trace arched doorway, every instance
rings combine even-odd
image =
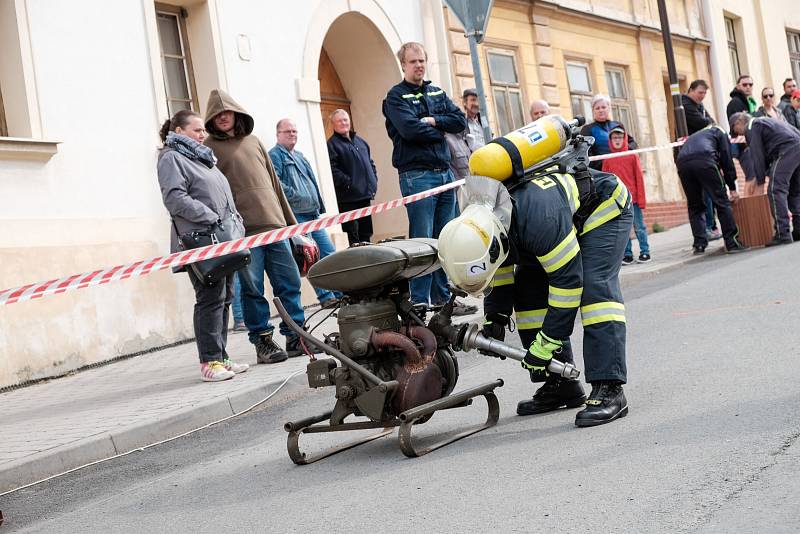
[[[382,102],[388,90],[401,79],[398,63],[385,37],[370,19],[358,12],[348,12],[336,18],[330,26],[321,47],[318,69],[320,84],[320,111],[327,138],[332,132],[329,117],[333,109],[342,108],[349,109],[354,129],[368,142],[378,173],[378,190],[374,203],[401,197],[397,173],[391,164],[392,144],[386,133],[382,111]],[[397,209],[373,216],[374,239],[407,234],[408,226],[407,216],[404,209]]]

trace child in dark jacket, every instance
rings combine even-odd
[[[638,262],[645,263],[651,260],[646,226],[644,222],[643,211],[646,206],[646,198],[643,174],[640,161],[637,154],[626,155],[604,160],[602,170],[615,175],[623,182],[630,192],[633,203],[634,219],[634,227],[638,242],[640,251]],[[609,132],[609,147],[612,153],[629,151],[627,133],[622,126],[618,125]],[[629,239],[623,259],[623,265],[628,265],[633,263],[632,241]]]

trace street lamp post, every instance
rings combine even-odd
[[[676,123],[677,137],[681,138],[688,135],[688,130],[686,121],[685,112],[683,107],[675,62],[668,17],[665,0],[658,0],[658,7],[667,64],[670,87]]]

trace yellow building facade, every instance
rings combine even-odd
[[[479,51],[492,131],[500,135],[529,121],[528,110],[533,99],[546,100],[552,111],[568,118],[582,113],[591,122],[590,100],[594,94],[603,93],[612,97],[612,118],[622,121],[642,147],[666,144],[674,140],[673,112],[656,0],[576,0],[555,2],[524,0],[495,0],[485,37]],[[710,45],[703,28],[701,4],[694,0],[667,0],[675,57],[682,93],[693,79],[710,79]],[[670,150],[662,150],[642,156],[649,203],[671,203],[682,201],[683,195]],[[475,85],[467,42],[462,28],[451,12],[447,16],[455,95]],[[711,94],[705,103],[711,114],[716,114],[720,107]]]

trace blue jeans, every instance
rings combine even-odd
[[[264,295],[264,273],[266,272],[273,290],[274,295],[278,297],[290,316],[299,326],[305,322],[304,312],[301,304],[300,275],[288,241],[284,240],[279,242],[250,249],[251,255],[251,262],[246,269],[239,271],[242,293],[242,300],[245,324],[249,330],[249,341],[255,345],[261,333],[271,333],[274,328],[270,323],[270,306]],[[282,320],[279,331],[288,339],[297,337]]]
[[[318,246],[320,251],[320,259],[333,254],[336,250],[325,229],[321,229],[309,233]],[[334,298],[340,298],[341,294],[335,293],[326,289],[320,289],[314,288],[320,303],[327,301]],[[315,213],[299,214],[295,214],[298,223],[301,223],[317,219],[321,214],[317,212]]]
[[[409,222],[409,238],[437,238],[444,225],[455,217],[456,209],[455,190],[451,189],[442,193],[406,205]],[[441,304],[451,298],[447,285],[447,278],[444,270],[440,269],[431,274],[410,280],[411,301],[416,304],[422,303]],[[442,172],[436,172],[429,170],[417,170],[400,173],[400,189],[404,197],[455,181],[452,173],[449,169]]]
[[[241,283],[239,279],[239,274],[238,272],[234,274],[234,285],[233,300],[231,305],[234,321],[234,323],[240,323],[244,321],[242,302],[242,294]]]
[[[647,234],[647,229],[644,220],[643,212],[637,204],[633,204],[634,226],[635,233],[639,244],[640,254],[650,254],[648,239]],[[632,256],[632,240],[628,238],[628,242],[625,251],[625,256]]]

